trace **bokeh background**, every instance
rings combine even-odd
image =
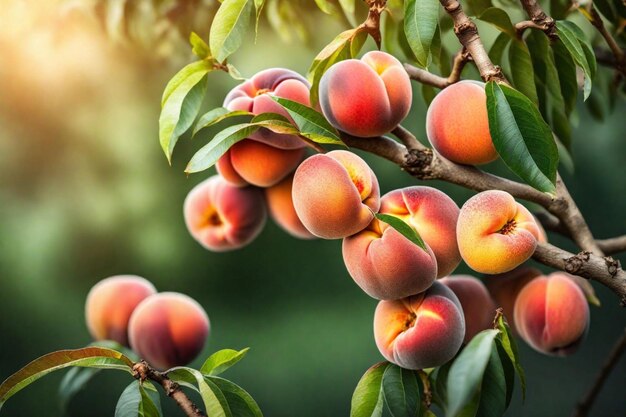
[[[226,375],[247,389],[257,400],[267,416],[348,416],[351,393],[362,373],[381,358],[372,339],[372,318],[376,301],[369,298],[352,282],[341,260],[340,241],[301,241],[291,238],[270,221],[261,235],[252,245],[236,252],[216,254],[205,251],[187,234],[182,217],[182,201],[189,190],[212,172],[186,177],[182,172],[189,157],[216,132],[210,131],[193,140],[182,138],[170,168],[158,144],[159,97],[168,79],[190,58],[187,46],[174,35],[157,40],[146,35],[140,43],[116,39],[113,27],[104,25],[99,15],[86,12],[96,3],[87,1],[80,8],[60,1],[0,0],[0,380],[31,360],[56,349],[80,347],[90,342],[83,316],[84,299],[91,286],[104,277],[125,273],[145,276],[161,290],[185,292],[200,301],[212,320],[212,333],[202,357],[218,349],[252,347],[247,358]],[[581,102],[574,140],[575,172],[563,175],[597,237],[607,237],[626,233],[626,146],[624,124],[624,101],[602,123],[592,118]],[[626,316],[612,293],[594,283],[603,307],[592,307],[590,332],[578,353],[565,359],[542,356],[521,343],[521,355],[528,382],[527,400],[523,405],[518,391],[507,416],[567,416],[590,384],[611,346],[626,326]],[[246,77],[265,67],[283,66],[305,73],[315,53],[348,23],[312,11],[305,19],[316,28],[303,44],[293,32],[291,44],[262,22],[256,46],[252,37],[231,60]],[[112,416],[116,400],[129,380],[127,375],[107,371],[96,378],[70,403],[70,416]],[[47,377],[14,396],[0,412],[4,416],[59,416],[56,393],[62,372]],[[613,372],[590,414],[596,416],[626,416],[626,362],[624,358]],[[366,156],[377,174],[383,191],[418,183],[390,163]],[[237,83],[224,73],[211,74],[205,108],[219,106],[226,92]],[[405,125],[423,139],[425,106],[417,89],[414,107]],[[472,193],[448,184],[427,182],[449,193],[460,206]],[[162,399],[166,416],[183,415],[167,398]],[[574,251],[570,243],[552,235],[551,240]],[[489,170],[509,175],[497,162]],[[487,40],[494,38],[488,28],[480,26]],[[465,77],[476,77],[470,68]]]

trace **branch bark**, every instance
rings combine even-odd
[[[157,383],[163,388],[167,396],[173,399],[185,413],[189,417],[206,417],[205,413],[197,407],[181,389],[179,385],[168,377],[166,373],[160,372],[154,369],[145,361],[141,361],[134,364],[133,369],[134,377],[142,382],[148,379]]]
[[[442,89],[450,85],[460,81],[461,73],[467,62],[471,60],[470,54],[464,48],[455,55],[450,75],[447,78],[433,74],[426,70],[405,63],[404,67],[410,78],[421,83],[433,86]]]
[[[523,7],[530,19],[535,26],[534,27],[544,31],[549,38],[553,39],[558,39],[558,36],[556,32],[556,25],[554,20],[543,11],[537,0],[521,0],[522,7]]]
[[[626,350],[626,327],[623,331],[621,336],[611,350],[601,369],[597,375],[593,384],[588,391],[581,402],[578,403],[572,415],[574,417],[583,417],[587,416],[596,398],[611,372],[619,361],[621,356]]]
[[[598,31],[604,39],[612,52],[615,59],[614,66],[623,76],[626,76],[626,55],[615,39],[605,26],[603,21],[593,4],[591,4],[587,16],[590,22]]]

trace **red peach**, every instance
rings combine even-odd
[[[421,237],[431,248],[437,261],[438,277],[447,276],[457,267],[461,260],[456,238],[456,231],[459,209],[455,202],[444,193],[434,188],[425,186],[414,186],[392,191],[384,195],[381,199],[381,205],[380,212],[393,215],[400,218],[417,230]]]
[[[384,52],[372,51],[365,54],[360,60],[352,59],[341,61],[330,67],[321,78],[319,88],[320,103],[323,114],[333,126],[354,136],[363,137],[374,137],[390,132],[408,115],[412,101],[412,93],[410,80],[401,63],[394,57]]]
[[[128,322],[133,311],[141,301],[157,292],[154,286],[147,280],[141,277],[132,275],[119,275],[100,280],[89,292],[86,300],[85,313],[87,326],[92,337],[96,340],[113,340],[123,345],[128,345]]]
[[[277,224],[291,235],[301,239],[311,239],[316,237],[306,229],[298,217],[293,204],[292,195],[293,175],[286,178],[279,183],[265,190],[266,199],[271,216]]]
[[[374,317],[374,335],[377,346],[382,355],[389,361],[403,368],[415,370],[440,366],[452,359],[458,351],[462,344],[465,332],[464,319],[461,305],[452,291],[442,284],[436,281],[428,291],[404,299],[392,301],[380,301],[376,309]]]
[[[305,160],[295,172],[292,195],[296,213],[306,228],[316,236],[328,239],[344,238],[365,229],[374,217],[373,213],[378,211],[380,204],[380,195],[378,182],[374,173],[364,160],[349,151],[336,150],[327,153],[314,155]]]
[[[214,176],[202,182],[192,189],[185,200],[184,207],[184,216],[186,225],[193,238],[206,248],[213,251],[224,251],[236,249],[244,246],[251,242],[261,231],[265,223],[267,215],[262,190],[252,187],[239,188],[230,184],[219,176]]]
[[[129,326],[129,338],[132,349],[141,357],[157,369],[164,370],[172,367],[185,365],[193,360],[202,350],[209,333],[210,323],[207,315],[203,308],[194,300],[186,295],[170,292],[165,292],[148,297],[137,306],[130,319]]]

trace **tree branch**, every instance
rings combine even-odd
[[[532,26],[545,32],[547,36],[553,39],[558,39],[558,36],[556,32],[556,25],[554,20],[543,11],[537,0],[521,0],[522,7],[523,7],[532,22],[535,26]]]
[[[572,416],[575,417],[586,417],[593,403],[614,367],[616,366],[619,361],[621,356],[626,350],[626,327],[621,336],[611,350],[601,369],[597,375],[593,384],[582,400],[577,405]]]
[[[607,29],[601,17],[592,3],[591,2],[588,13],[583,13],[594,27],[595,27],[604,39],[612,52],[615,59],[614,64],[615,68],[624,76],[626,76],[626,55],[622,49],[617,43],[615,39]]]
[[[450,85],[460,81],[461,73],[467,62],[471,60],[470,54],[464,48],[455,55],[455,56],[450,74],[447,78],[436,75],[428,71],[411,65],[406,63],[403,65],[410,78],[421,83],[433,86],[442,89]]]
[[[145,361],[141,361],[134,364],[133,369],[133,373],[134,377],[142,382],[148,379],[157,383],[163,388],[167,396],[175,400],[178,405],[185,413],[189,417],[206,417],[205,413],[197,407],[181,389],[179,385],[168,377],[166,373],[160,372],[154,369]]]
[[[595,255],[590,252],[586,251],[581,252],[575,255],[550,244],[544,243],[539,243],[533,255],[534,259],[548,266],[579,276],[597,281],[614,291],[620,298],[621,305],[626,307],[626,273],[621,267],[619,262],[610,257],[603,257]]]

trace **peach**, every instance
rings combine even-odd
[[[320,105],[323,113],[330,123],[336,128],[358,137],[370,137],[379,136],[391,131],[408,115],[412,101],[412,93],[410,80],[401,63],[394,57],[384,52],[372,51],[365,54],[360,60],[352,59],[341,61],[330,67],[321,78],[319,88]]]
[[[452,359],[458,351],[462,344],[465,332],[464,318],[462,308],[457,298],[451,290],[439,282],[435,282],[427,291],[404,299],[392,301],[380,301],[376,309],[374,317],[374,334],[377,347],[383,356],[389,361],[403,368],[415,370],[440,366]]]
[[[86,323],[91,336],[96,340],[113,340],[123,345],[128,345],[128,325],[131,314],[141,301],[157,292],[154,286],[147,280],[141,277],[132,275],[119,275],[104,279],[97,283],[89,292],[86,300],[85,311]]]
[[[293,171],[304,155],[305,142],[296,136],[276,133],[264,128],[252,134],[249,138],[237,143],[220,159],[216,165],[218,172],[235,185],[243,186],[249,184],[266,187],[276,184]],[[292,100],[309,106],[309,85],[305,78],[290,70],[279,68],[263,70],[233,89],[225,98],[224,107],[230,110],[245,110],[254,114],[269,113],[277,113],[291,120],[288,112],[270,97],[275,96]]]
[[[428,109],[426,119],[427,137],[434,148],[444,157],[454,162],[470,165],[481,165],[495,160],[498,156],[490,135],[486,101],[485,84],[477,81],[466,80],[450,85],[435,96]]]
[[[495,317],[496,306],[484,284],[477,278],[467,275],[454,275],[440,279],[439,282],[445,285],[453,291],[459,300],[463,310],[465,321],[465,334],[464,343],[468,343],[473,337],[481,331],[492,327],[494,317]]]
[[[129,324],[129,338],[131,348],[141,357],[157,369],[164,370],[172,367],[185,365],[192,361],[202,350],[209,333],[210,325],[208,317],[201,305],[191,298],[183,294],[171,292],[163,292],[149,297],[140,303],[131,316]]]
[[[456,238],[456,227],[459,213],[459,209],[455,202],[444,193],[434,188],[425,186],[414,186],[392,191],[384,195],[381,199],[380,213],[391,214],[402,219],[416,230],[432,250],[437,261],[438,277],[448,276],[457,267],[461,260]]]
[[[241,188],[232,185],[219,176],[213,176],[199,184],[190,191],[185,200],[183,212],[186,225],[192,237],[207,249],[218,252],[237,249],[250,243],[261,231],[265,223],[267,215],[262,190],[250,186]]]
[[[586,334],[589,324],[589,308],[582,290],[567,274],[556,272],[546,276],[539,277],[526,284],[519,294],[515,303],[514,312],[515,321],[520,335],[531,347],[540,352],[552,355],[565,356],[576,351]]]
[[[336,150],[327,153],[314,155],[305,160],[297,169],[294,176],[292,196],[295,210],[303,225],[314,235],[328,239],[342,238],[356,233],[367,227],[380,207],[380,195],[378,182],[374,173],[364,160],[349,151]]]
[[[437,277],[437,263],[432,250],[427,246],[427,251],[421,248],[384,222],[374,219],[366,229],[354,235],[344,238],[342,248],[343,258],[349,273],[360,288],[372,297],[381,300],[394,300],[407,297],[427,290]]]
[[[537,277],[541,276],[542,272],[537,269],[523,265],[505,273],[494,275],[488,275],[484,277],[486,287],[491,295],[497,306],[503,309],[503,313],[513,333],[518,334],[514,318],[514,308],[515,302],[519,293],[525,285]]]
[[[292,197],[293,175],[286,178],[279,183],[265,190],[266,199],[270,215],[279,226],[293,236],[302,239],[311,239],[316,237],[306,229],[298,217],[294,207]]]
[[[495,190],[489,190],[478,194],[468,200],[460,210],[457,226],[457,240],[462,258],[474,271],[490,274],[495,274],[510,271],[528,259],[533,253],[536,247],[539,236],[539,230],[532,214],[509,194],[503,191]]]

